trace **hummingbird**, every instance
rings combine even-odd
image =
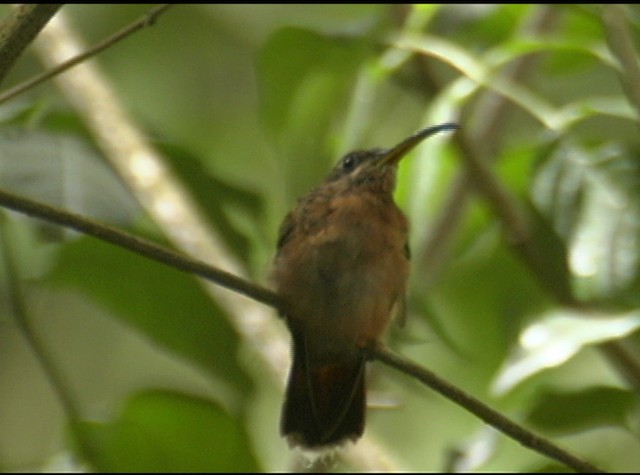
[[[394,315],[403,310],[409,272],[408,221],[393,199],[399,161],[426,138],[440,132],[456,129],[457,124],[445,123],[423,129],[391,148],[353,151],[342,157],[322,183],[298,201],[293,210],[287,214],[280,227],[273,273],[275,289],[282,302],[280,309],[292,337],[292,360],[281,416],[280,431],[290,446],[313,450],[337,447],[348,441],[356,442],[364,432],[366,402],[365,373],[366,357],[362,349],[381,340]]]

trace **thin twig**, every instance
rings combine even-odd
[[[33,40],[41,30],[60,8],[62,4],[24,4],[11,11],[0,25],[0,84],[2,82],[15,62],[25,49]]]
[[[112,46],[139,30],[146,27],[154,25],[160,15],[166,11],[172,4],[162,4],[153,8],[140,18],[92,47],[86,51],[50,69],[27,80],[0,94],[0,104],[12,99],[30,89],[78,64]]]
[[[420,381],[446,398],[463,407],[483,421],[517,441],[523,445],[549,457],[579,472],[588,473],[605,473],[603,470],[575,456],[546,439],[532,432],[511,420],[455,386],[449,383],[430,371],[395,353],[382,345],[377,345],[367,349],[367,353],[370,358],[378,360]]]
[[[0,190],[0,205],[13,210],[90,235],[170,266],[179,270],[192,273],[265,304],[278,308],[279,299],[276,294],[269,290],[258,286],[227,272],[215,268],[203,262],[171,250],[144,239],[109,226],[69,212]]]

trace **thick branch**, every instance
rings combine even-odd
[[[0,25],[0,84],[2,82],[17,59],[47,23],[60,8],[62,4],[23,4],[11,12]]]

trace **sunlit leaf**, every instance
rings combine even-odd
[[[588,149],[566,140],[550,154],[541,168],[534,183],[533,198],[537,205],[552,219],[557,230],[567,240],[569,247],[569,262],[572,273],[578,278],[577,282],[580,293],[589,298],[601,298],[616,294],[629,285],[636,276],[640,250],[638,235],[640,224],[640,187],[640,167],[629,153],[614,144],[605,144],[599,147]]]
[[[505,394],[517,385],[538,372],[561,365],[578,353],[583,347],[626,336],[632,333],[640,327],[640,311],[636,311],[612,315],[597,315],[568,310],[559,310],[546,313],[521,332],[518,346],[496,376],[492,384],[492,390],[497,394]]]

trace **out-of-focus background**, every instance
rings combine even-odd
[[[319,183],[342,154],[356,148],[391,146],[424,126],[455,120],[462,130],[430,139],[402,163],[396,197],[411,222],[412,273],[407,325],[390,330],[389,345],[510,417],[607,470],[630,471],[640,467],[638,432],[639,345],[639,136],[640,84],[633,80],[638,61],[640,11],[636,6],[544,5],[176,5],[149,26],[91,59],[137,130],[141,131],[200,215],[203,228],[219,237],[220,251],[246,278],[267,287],[279,223],[298,197]],[[304,468],[277,433],[288,342],[283,325],[272,309],[239,296],[237,305],[228,305],[193,277],[98,240],[12,212],[0,212],[0,470],[215,471],[268,471]],[[0,105],[0,187],[177,247],[197,231],[161,220],[173,206],[169,197],[159,211],[139,197],[145,184],[119,172],[88,119],[56,83],[49,82]],[[460,407],[380,363],[371,364],[366,438],[333,466],[340,469],[557,471],[562,466],[494,431]],[[59,13],[87,46],[98,42],[148,12],[150,5],[67,5]],[[1,86],[3,91],[43,70],[47,45],[30,46]],[[502,206],[491,200],[476,173],[466,174],[468,157],[483,159],[507,196]],[[513,235],[514,223],[503,211],[512,207],[526,219],[526,233]],[[223,263],[198,255],[215,266]]]

